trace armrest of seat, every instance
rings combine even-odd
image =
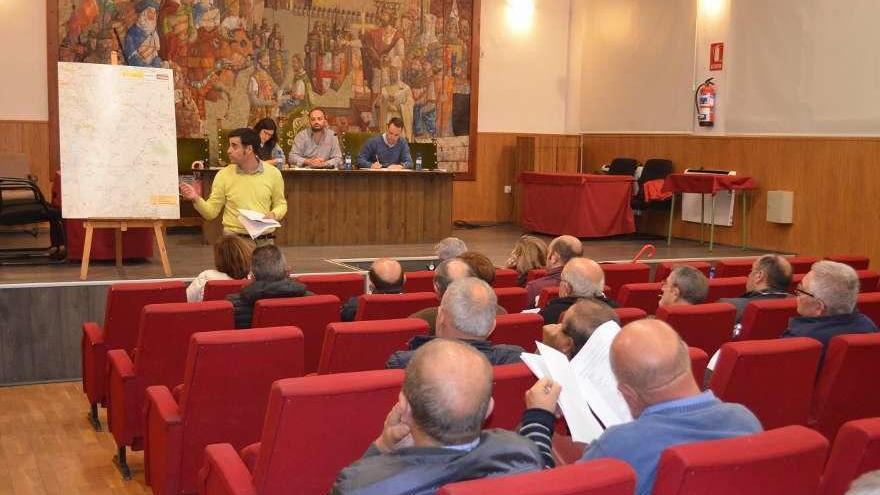
[[[134,435],[139,434],[135,419],[141,417],[139,403],[137,399],[137,376],[131,358],[123,349],[115,349],[107,352],[108,368],[107,385],[109,405],[108,412],[108,419],[110,430],[119,446],[132,445]]]
[[[239,454],[248,471],[253,474],[255,472],[256,464],[259,458],[261,450],[261,442],[256,442],[242,448]]]
[[[152,486],[154,493],[161,494],[174,494],[178,492],[182,454],[182,442],[183,424],[178,403],[173,398],[169,389],[164,386],[151,386],[146,389],[146,431],[144,435],[145,447],[145,474],[147,483]]]
[[[93,322],[85,322],[83,326],[83,330],[81,342],[81,361],[84,391],[88,397],[90,404],[104,403],[106,399],[106,347],[104,343],[103,329]]]
[[[83,333],[83,341],[88,343],[90,345],[98,345],[104,343],[103,329],[95,322],[84,322],[82,327]]]
[[[250,471],[230,443],[208,445],[205,449],[205,462],[199,473],[199,493],[214,495],[256,495],[257,491]]]

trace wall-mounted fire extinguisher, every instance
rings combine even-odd
[[[716,100],[716,93],[713,81],[714,78],[709,78],[698,86],[695,93],[695,104],[697,112],[697,119],[700,126],[705,126],[710,127],[714,125]]]

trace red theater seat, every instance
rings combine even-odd
[[[527,272],[526,279],[526,283],[530,282],[537,279],[542,278],[547,275],[547,269],[532,269]]]
[[[851,421],[841,427],[835,439],[820,487],[819,495],[844,495],[850,483],[864,473],[880,469],[880,417]]]
[[[743,495],[815,494],[817,489],[828,449],[828,441],[815,432],[802,426],[790,426],[748,436],[674,446],[666,449],[661,456],[653,491],[653,495]]]
[[[745,277],[749,275],[756,258],[734,258],[732,259],[724,259],[716,261],[715,266],[715,278],[737,277]]]
[[[860,292],[874,292],[878,290],[878,280],[880,280],[880,274],[874,271],[868,270],[857,270],[860,286]]]
[[[239,293],[243,287],[251,283],[251,279],[234,279],[232,280],[210,280],[206,282],[204,289],[203,301],[225,300],[228,295]]]
[[[849,420],[880,416],[880,386],[877,378],[880,374],[880,333],[864,334],[840,335],[833,338],[828,346],[821,371],[816,385],[811,418],[812,425],[829,439],[833,440],[840,426]]]
[[[880,326],[880,292],[866,292],[864,293],[860,293],[857,297],[857,309],[871,319],[876,325]]]
[[[379,434],[386,416],[397,401],[404,377],[404,370],[380,370],[279,380],[272,385],[259,443],[248,447],[248,451],[257,453],[251,471],[239,454],[239,446],[226,443],[210,445],[205,449],[204,464],[199,474],[199,493],[203,495],[285,495],[294,493],[302,495],[322,495],[329,492],[340,470],[360,458],[370,444]]]
[[[623,326],[630,322],[645,318],[647,317],[647,313],[643,310],[639,308],[625,307],[615,308],[614,311],[618,316],[620,320],[620,325]]]
[[[365,275],[357,273],[342,273],[338,274],[301,275],[295,278],[305,285],[307,289],[315,294],[322,295],[334,295],[338,297],[340,301],[344,303],[351,298],[365,293]]]
[[[318,295],[302,297],[258,300],[255,304],[251,328],[282,326],[296,326],[302,331],[304,339],[304,373],[311,373],[316,372],[324,339],[324,335],[327,324],[340,321],[340,301],[335,295]]]
[[[438,495],[477,495],[500,494],[535,495],[633,495],[636,481],[635,473],[629,465],[616,459],[600,459],[587,462],[545,470],[515,475],[492,477],[477,480],[465,481],[445,485],[439,490]]]
[[[502,344],[508,344],[520,346],[528,352],[535,352],[536,348],[535,341],[543,341],[542,329],[544,324],[544,320],[540,315],[533,313],[512,313],[514,314],[497,315],[495,328],[488,338],[493,345]]]
[[[698,347],[711,356],[726,342],[730,340],[735,322],[735,307],[728,303],[709,303],[694,305],[677,305],[661,307],[657,309],[657,318],[665,321],[672,326],[689,346]]]
[[[117,349],[108,352],[109,371],[108,382],[109,401],[108,414],[109,427],[119,449],[120,459],[124,459],[125,447],[129,446],[136,450],[142,449],[144,392],[148,386],[163,385],[171,389],[183,381],[187,349],[192,334],[202,331],[234,329],[232,304],[227,301],[211,301],[198,303],[175,303],[153,304],[145,306],[141,313],[138,341],[133,360],[125,350]]]
[[[430,270],[420,270],[422,271],[406,272],[405,275],[404,291],[407,293],[422,292],[434,292],[433,280],[434,272]]]
[[[514,270],[507,268],[496,268],[496,274],[492,286],[495,288],[518,287],[517,280],[518,282],[518,273]]]
[[[137,342],[140,313],[143,307],[150,304],[177,302],[186,302],[185,285],[179,281],[174,282],[113,284],[108,291],[103,327],[94,322],[83,322],[81,344],[81,356],[83,389],[91,406],[91,419],[96,429],[100,429],[97,416],[97,404],[106,404],[106,391],[107,351],[120,348],[131,354]]]
[[[746,291],[746,285],[747,277],[735,277],[719,278],[715,278],[709,279],[708,292],[705,303],[717,302],[720,298],[735,298],[743,295]]]
[[[424,320],[413,318],[403,318],[399,319],[332,323],[327,326],[317,373],[325,374],[383,369],[388,359],[393,352],[407,349],[407,344],[412,337],[428,334],[428,325]]]
[[[796,298],[790,298],[757,300],[749,302],[746,306],[741,321],[741,331],[737,337],[738,341],[751,340],[775,339],[780,337],[788,327],[790,318],[798,316]]]
[[[661,293],[662,282],[653,282],[651,283],[645,283],[627,284],[621,287],[616,301],[623,307],[631,307],[643,309],[647,314],[656,314]]]
[[[526,289],[519,287],[494,288],[497,298],[497,304],[505,309],[509,314],[521,312],[527,308],[527,293]]]
[[[711,265],[707,262],[701,261],[671,261],[669,262],[662,262],[657,264],[653,280],[656,282],[662,282],[667,278],[669,274],[676,266],[683,265],[690,266],[699,270],[707,277],[709,277]]]
[[[744,404],[757,416],[765,430],[791,425],[806,425],[809,415],[814,383],[822,346],[814,339],[802,337],[796,338],[755,341],[731,342],[723,345],[710,382],[710,388],[721,401]]]
[[[524,395],[526,391],[534,385],[537,380],[535,376],[524,363],[493,366],[493,389],[494,409],[492,414],[485,423],[484,428],[500,428],[515,431],[525,409]]]
[[[415,292],[417,293],[394,294],[366,294],[359,297],[358,307],[355,318],[356,321],[406,318],[423,309],[439,306],[439,300],[434,292]]]
[[[709,360],[709,356],[701,349],[694,347],[688,347],[689,354],[692,366],[692,371],[695,380],[700,389],[703,389],[703,384],[705,380],[705,374]]]
[[[166,386],[154,386],[147,388],[145,451],[145,478],[155,495],[167,495],[198,492],[198,471],[203,462],[205,446],[215,443],[230,443],[236,450],[259,440],[271,386],[275,380],[302,375],[302,333],[293,326],[196,333],[191,340],[179,403]]]
[[[543,309],[547,304],[551,300],[559,297],[559,286],[554,286],[550,287],[546,287],[542,289],[539,295],[536,307]]]
[[[860,255],[839,255],[830,255],[824,258],[828,260],[846,264],[857,270],[865,270],[869,268],[870,263],[870,259],[868,256]]]
[[[787,258],[792,267],[792,274],[805,274],[810,271],[811,268],[814,263],[820,260],[819,258],[810,256],[794,256]]]
[[[644,263],[636,262],[638,263],[613,263],[601,264],[605,279],[605,283],[610,289],[605,295],[612,299],[617,299],[619,294],[620,287],[627,284],[638,283],[645,283],[649,282],[650,266]]]

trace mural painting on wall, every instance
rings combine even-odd
[[[278,121],[284,149],[288,149],[295,133],[308,126],[307,111],[316,105],[325,109],[331,126],[336,132],[379,132],[390,117],[402,117],[408,140],[437,142],[442,167],[467,172],[471,95],[470,67],[473,0],[59,0],[59,60],[110,64],[112,51],[120,51],[127,65],[173,68],[178,137],[218,136],[218,129],[250,126],[265,116]]]

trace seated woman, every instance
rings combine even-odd
[[[529,235],[523,235],[517,241],[504,267],[516,270],[518,274],[518,278],[517,282],[519,286],[525,286],[528,272],[533,269],[542,269],[546,267],[547,261],[547,246],[545,242],[539,238]]]
[[[285,157],[284,152],[281,147],[277,144],[277,126],[273,119],[267,117],[257,122],[253,130],[258,134],[261,142],[260,147],[255,151],[260,160],[270,162],[280,169],[285,164]]]
[[[202,272],[191,282],[187,289],[187,302],[199,302],[203,300],[205,283],[209,280],[220,280],[245,279],[250,271],[253,246],[246,240],[236,235],[227,235],[220,238],[214,245],[214,259],[215,269],[209,269]]]

